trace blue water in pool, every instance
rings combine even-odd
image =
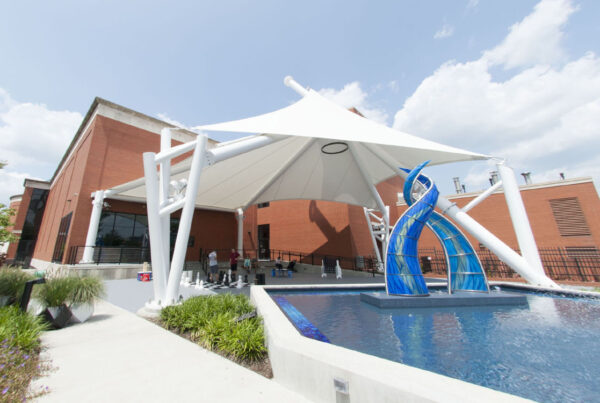
[[[528,295],[529,306],[513,307],[450,308],[395,310],[378,309],[360,301],[359,292],[354,291],[340,294],[322,293],[276,292],[271,295],[283,296],[294,306],[334,344],[531,399],[546,402],[585,401],[600,401],[600,342],[600,300],[574,299],[536,295]]]

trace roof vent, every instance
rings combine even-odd
[[[461,185],[459,177],[454,177],[453,180],[455,186],[455,190],[457,194],[464,193],[464,187],[462,186]]]

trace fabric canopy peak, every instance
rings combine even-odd
[[[371,121],[332,102],[313,90],[305,90],[292,80],[290,86],[303,94],[303,98],[291,105],[275,111],[249,118],[214,124],[197,126],[197,130],[249,133],[254,135],[218,145],[213,150],[235,147],[263,136],[272,137],[272,141],[265,145],[233,156],[205,167],[202,172],[196,202],[197,207],[234,210],[258,203],[280,200],[325,200],[381,209],[381,201],[373,186],[397,174],[398,167],[413,168],[423,161],[430,160],[430,166],[453,162],[488,159],[488,156],[437,143],[408,134]],[[142,180],[138,185],[116,187],[113,195],[132,199],[145,197],[146,191]],[[188,178],[190,158],[171,166],[172,180]]]

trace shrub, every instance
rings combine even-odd
[[[19,268],[7,267],[2,267],[0,270],[0,296],[9,296],[8,304],[12,304],[20,300],[26,282],[34,278],[33,277]]]
[[[234,319],[253,310],[248,298],[243,295],[222,294],[217,296],[204,296],[191,298],[185,301],[181,305],[165,307],[161,312],[161,322],[169,329],[188,334],[192,340],[210,350],[218,350],[238,360],[254,361],[262,359],[266,353],[262,323],[259,318],[252,318],[236,323]]]

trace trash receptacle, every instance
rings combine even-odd
[[[263,273],[257,273],[255,276],[255,284],[258,285],[264,285],[266,284],[265,279],[265,274]]]

